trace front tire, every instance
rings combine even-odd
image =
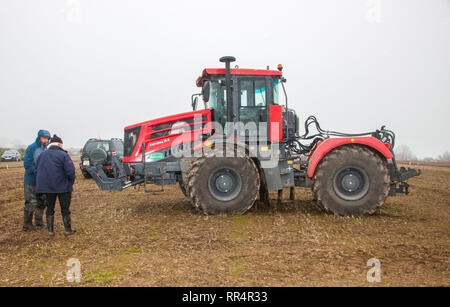
[[[260,186],[260,179],[258,170],[255,164],[244,152],[239,152],[243,155],[220,157],[211,156],[209,157],[203,157],[193,160],[186,176],[187,180],[186,188],[193,206],[198,210],[206,215],[231,214],[243,214],[252,207],[256,199]]]
[[[178,179],[178,182],[180,189],[185,197],[189,198],[189,196],[187,192],[186,187],[183,181],[182,180],[181,174]]]
[[[313,191],[317,200],[318,205],[325,210],[341,216],[355,216],[360,217],[373,214],[377,208],[383,204],[389,192],[389,174],[385,161],[378,155],[369,149],[361,146],[345,146],[334,150],[325,156],[315,172],[313,187]]]

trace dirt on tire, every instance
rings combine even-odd
[[[373,214],[377,208],[383,204],[389,192],[389,175],[386,163],[380,156],[364,146],[352,145],[350,146],[344,146],[334,150],[325,156],[319,165],[315,173],[313,181],[313,191],[315,195],[317,205],[321,208],[328,212],[343,216],[353,216],[360,217]],[[347,167],[359,169],[367,174],[366,192],[361,194],[360,198],[350,199],[344,199],[338,190],[335,185],[335,179],[339,172]]]
[[[195,209],[206,215],[231,214],[243,214],[252,207],[257,197],[260,187],[260,178],[258,170],[254,162],[239,148],[235,148],[233,152],[226,152],[225,157],[216,156],[216,151],[210,154],[193,160],[187,172],[187,192],[192,203]],[[242,186],[238,195],[230,200],[222,201],[213,196],[208,187],[208,181],[211,174],[219,167],[228,167],[234,169],[239,174]]]

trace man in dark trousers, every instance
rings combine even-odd
[[[76,232],[71,226],[70,208],[71,196],[75,179],[75,168],[73,162],[67,152],[62,148],[63,140],[54,134],[46,151],[39,156],[37,163],[36,193],[45,194],[46,198],[47,206],[46,214],[48,231],[49,235],[54,235],[54,210],[57,197],[60,204],[62,217],[65,229],[65,235],[70,235]]]
[[[46,130],[39,130],[35,141],[27,147],[23,164],[25,169],[24,182],[24,196],[25,200],[24,209],[24,215],[23,230],[33,230],[44,227],[43,220],[43,212],[45,208],[45,203],[41,196],[36,194],[36,166],[37,160],[41,153],[45,150],[50,138],[50,133]],[[33,213],[35,217],[35,225],[33,225]]]

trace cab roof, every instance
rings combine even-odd
[[[282,76],[282,72],[277,70],[252,69],[238,68],[233,68],[235,69],[230,69],[230,74],[233,75],[245,75],[266,76],[270,75],[273,76]],[[204,79],[211,75],[225,75],[226,71],[224,68],[207,68],[203,70],[202,76],[201,76],[197,79],[196,83],[198,87],[201,87]]]

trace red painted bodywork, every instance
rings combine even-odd
[[[233,75],[245,75],[266,76],[282,76],[282,72],[281,72],[277,70],[249,69],[238,68],[234,69],[230,69],[230,74]],[[198,87],[202,86],[203,79],[209,75],[225,75],[226,71],[224,68],[208,68],[203,70],[202,76],[197,79],[196,83]]]
[[[211,113],[209,109],[183,113],[160,118],[132,125],[125,127],[125,130],[139,126],[141,126],[139,137],[135,147],[132,153],[129,157],[123,157],[123,163],[142,162],[142,143],[145,142],[146,154],[155,152],[183,143],[191,142],[195,140],[199,140],[201,134],[207,133],[211,132]],[[162,124],[183,121],[196,117],[199,118],[192,123],[178,126],[176,128],[191,126],[191,127],[197,124],[206,124],[204,128],[200,127],[189,131],[177,133],[152,139],[150,139],[150,134],[172,129],[170,128],[153,131],[153,127]],[[204,116],[206,120],[201,120]]]
[[[269,105],[269,133],[270,141],[273,142],[281,142],[283,138],[282,131],[282,106],[280,105]]]
[[[319,163],[326,154],[333,149],[343,145],[350,144],[359,144],[367,146],[372,148],[379,152],[383,156],[387,159],[392,159],[394,154],[389,150],[388,145],[373,137],[349,137],[345,138],[334,138],[326,139],[325,141],[318,143],[316,147],[308,159],[309,161],[307,177],[312,178],[314,174],[316,168]]]

